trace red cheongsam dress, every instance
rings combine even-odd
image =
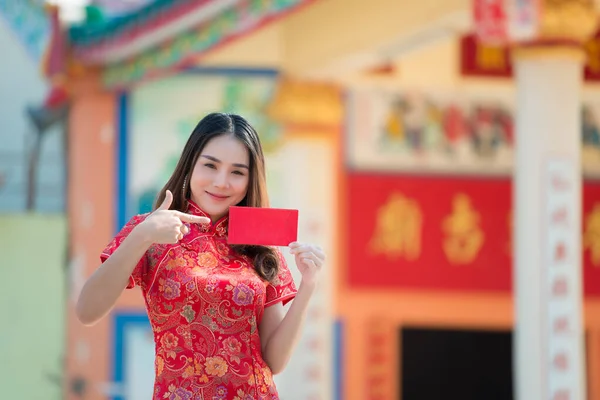
[[[211,225],[190,224],[190,231],[179,243],[172,245],[153,244],[136,266],[130,278],[128,289],[138,285],[142,290],[155,341],[155,378],[153,400],[240,400],[279,399],[271,371],[263,359],[258,328],[265,308],[279,302],[288,303],[298,292],[282,254],[278,253],[280,260],[280,271],[274,282],[268,283],[259,277],[248,258],[236,255],[227,243],[227,216]],[[137,224],[144,220],[147,214],[133,217],[102,252],[101,261],[106,260]],[[196,204],[190,202],[188,213],[207,216]]]

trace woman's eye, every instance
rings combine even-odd
[[[214,169],[216,168],[214,164],[210,163],[208,163],[204,165],[206,166],[206,167]]]
[[[235,174],[243,176],[244,174],[243,172],[239,171],[233,171],[233,174]]]

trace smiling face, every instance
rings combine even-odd
[[[204,117],[196,126],[185,144],[180,158],[171,176],[165,185],[159,192],[155,201],[154,210],[161,205],[168,189],[173,195],[171,209],[186,212],[188,208],[188,201],[193,201],[215,221],[227,214],[230,206],[235,205],[251,207],[269,207],[269,202],[266,182],[264,157],[258,134],[246,119],[236,114],[212,113]]]
[[[212,138],[202,150],[193,169],[190,180],[191,199],[215,221],[221,218],[227,214],[230,206],[234,206],[241,202],[247,194],[250,174],[250,162],[249,151],[243,143],[230,134],[225,134]]]

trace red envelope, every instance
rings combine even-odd
[[[298,210],[271,208],[244,207],[232,206],[229,211],[228,243],[233,244],[259,245],[272,246],[287,246],[292,242],[297,241],[298,221]]]

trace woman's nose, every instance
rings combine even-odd
[[[215,187],[226,187],[229,185],[228,174],[226,173],[218,173],[215,177],[214,181],[213,183]]]

